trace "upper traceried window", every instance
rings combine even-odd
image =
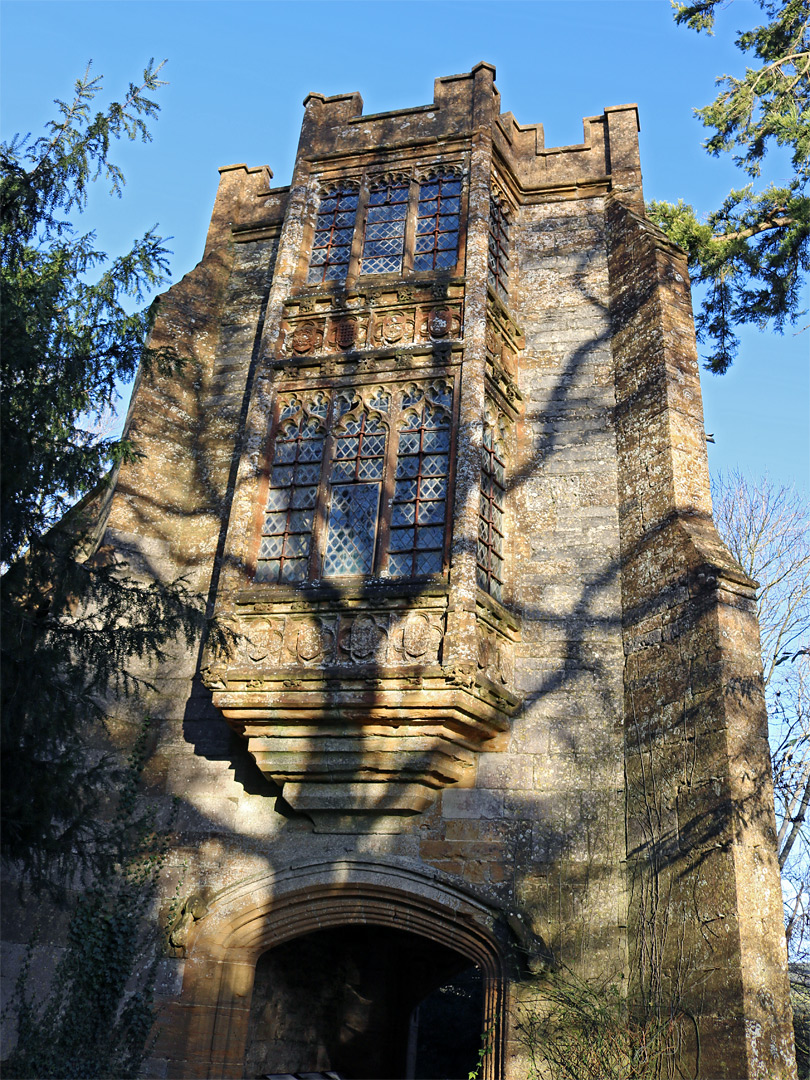
[[[396,180],[374,187],[370,192],[366,221],[360,274],[401,272],[404,250],[406,221],[408,216],[409,184],[406,180]]]
[[[268,491],[255,577],[256,582],[285,583],[359,575],[408,579],[442,572],[446,565],[449,526],[447,510],[451,456],[453,388],[442,378],[391,388],[369,387],[289,393],[279,398]]]
[[[434,176],[422,182],[420,186],[417,216],[414,267],[418,271],[455,267],[458,255],[459,221],[461,194],[461,178],[453,172],[445,172]]]
[[[489,244],[488,263],[488,283],[502,301],[507,302],[509,290],[509,251],[510,213],[508,205],[498,194],[492,193],[490,201]]]
[[[454,165],[439,165],[417,182],[407,175],[391,175],[341,180],[323,191],[318,208],[306,281],[310,285],[351,280],[363,275],[401,274],[413,270],[418,272],[455,270],[459,258],[463,181],[460,168]]]
[[[495,406],[489,405],[486,410],[481,464],[479,526],[477,548],[477,578],[479,586],[499,601],[503,600],[504,522],[506,483],[506,438],[508,431],[508,422]]]
[[[344,281],[347,275],[359,195],[356,186],[345,184],[323,194],[319,205],[307,283],[312,284],[327,281]]]

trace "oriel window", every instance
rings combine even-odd
[[[449,546],[448,494],[451,472],[453,387],[446,379],[390,387],[364,387],[283,394],[277,405],[266,501],[255,578],[256,582],[285,583],[358,576],[409,579],[441,573],[446,569]]]

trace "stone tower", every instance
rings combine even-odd
[[[470,73],[437,79],[433,104],[364,117],[360,95],[309,96],[291,185],[273,188],[268,168],[224,167],[202,262],[161,299],[153,339],[188,358],[181,375],[140,382],[131,408],[131,431],[146,456],[121,470],[107,509],[103,539],[145,574],[186,577],[236,635],[231,652],[179,652],[156,672],[158,736],[146,774],[155,799],[181,798],[175,857],[183,906],[171,938],[177,955],[164,963],[162,1026],[152,1075],[217,1078],[332,1071],[351,1077],[422,1076],[436,988],[464,986],[472,1022],[447,1021],[443,1036],[457,1073],[487,1035],[486,1078],[526,1076],[515,1010],[568,971],[620,981],[630,997],[688,1017],[681,1029],[685,1075],[722,1078],[795,1076],[753,586],[723,548],[712,524],[698,369],[685,256],[644,218],[635,106],[618,106],[585,120],[582,144],[546,149],[541,125],[523,126],[501,109],[492,66],[481,63]]]

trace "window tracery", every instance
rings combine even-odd
[[[448,492],[451,471],[453,386],[442,378],[401,387],[354,387],[343,390],[285,394],[279,401],[255,580],[266,583],[299,583],[312,579],[365,575],[410,579],[444,571],[448,537]]]

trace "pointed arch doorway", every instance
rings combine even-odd
[[[195,1077],[241,1078],[283,1073],[334,1071],[360,1080],[364,1077],[419,1077],[432,1041],[450,1052],[450,1069],[463,1068],[472,1045],[486,1032],[490,1050],[483,1061],[482,1080],[501,1080],[505,1034],[504,967],[495,931],[495,911],[476,900],[421,873],[399,867],[349,861],[315,865],[247,881],[220,891],[189,937],[182,993],[171,1020],[171,1073]],[[449,1007],[449,1021],[463,1030],[467,1040],[442,1037],[442,1012]]]
[[[264,953],[257,962],[246,1048],[244,1076],[252,1078],[333,1072],[353,1080],[430,1080],[440,1075],[448,1080],[465,1080],[477,1065],[483,1030],[484,997],[481,970],[455,950],[413,932],[370,924],[346,924],[324,929],[293,939]]]

